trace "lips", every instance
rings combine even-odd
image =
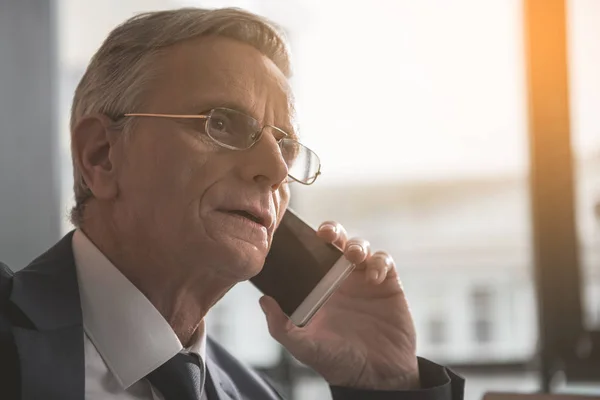
[[[271,213],[263,211],[257,207],[241,207],[239,208],[230,208],[222,211],[231,214],[243,217],[247,219],[268,229],[273,225],[274,219],[271,214]]]
[[[264,224],[262,218],[258,216],[256,216],[246,211],[242,210],[231,210],[233,211],[228,211],[228,213],[238,215],[251,220],[252,221],[264,226]]]

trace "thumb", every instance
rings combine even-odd
[[[268,296],[264,296],[258,301],[266,317],[267,323],[271,336],[284,345],[284,343],[289,333],[294,327],[293,325],[282,310],[276,300]]]

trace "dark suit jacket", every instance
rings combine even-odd
[[[72,249],[72,232],[21,271],[13,274],[4,264],[0,263],[0,398],[4,400],[20,399],[27,400],[56,400],[84,399],[85,382],[84,345],[84,335],[77,278]],[[210,400],[273,400],[282,398],[255,371],[243,365],[217,343],[209,338],[207,345],[207,362],[208,377],[206,386]],[[422,385],[427,389],[415,391],[375,391],[330,387],[335,400],[365,399],[374,400],[439,400],[462,399],[464,380],[444,368],[425,360],[420,360]]]

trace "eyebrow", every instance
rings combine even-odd
[[[215,101],[213,102],[209,102],[210,105],[208,109],[203,110],[202,112],[208,111],[214,108],[227,108],[235,110],[243,113],[256,119],[251,110],[246,106],[240,103],[229,101]],[[199,108],[201,107],[196,107]]]

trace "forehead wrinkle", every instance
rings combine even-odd
[[[216,79],[211,79],[202,83],[197,91],[196,95],[192,99],[192,107],[198,112],[206,111],[211,108],[218,107],[232,108],[245,113],[251,116],[255,117],[254,112],[255,102],[248,84],[242,79],[238,78],[238,74],[226,74],[222,71],[218,71],[220,76]]]

